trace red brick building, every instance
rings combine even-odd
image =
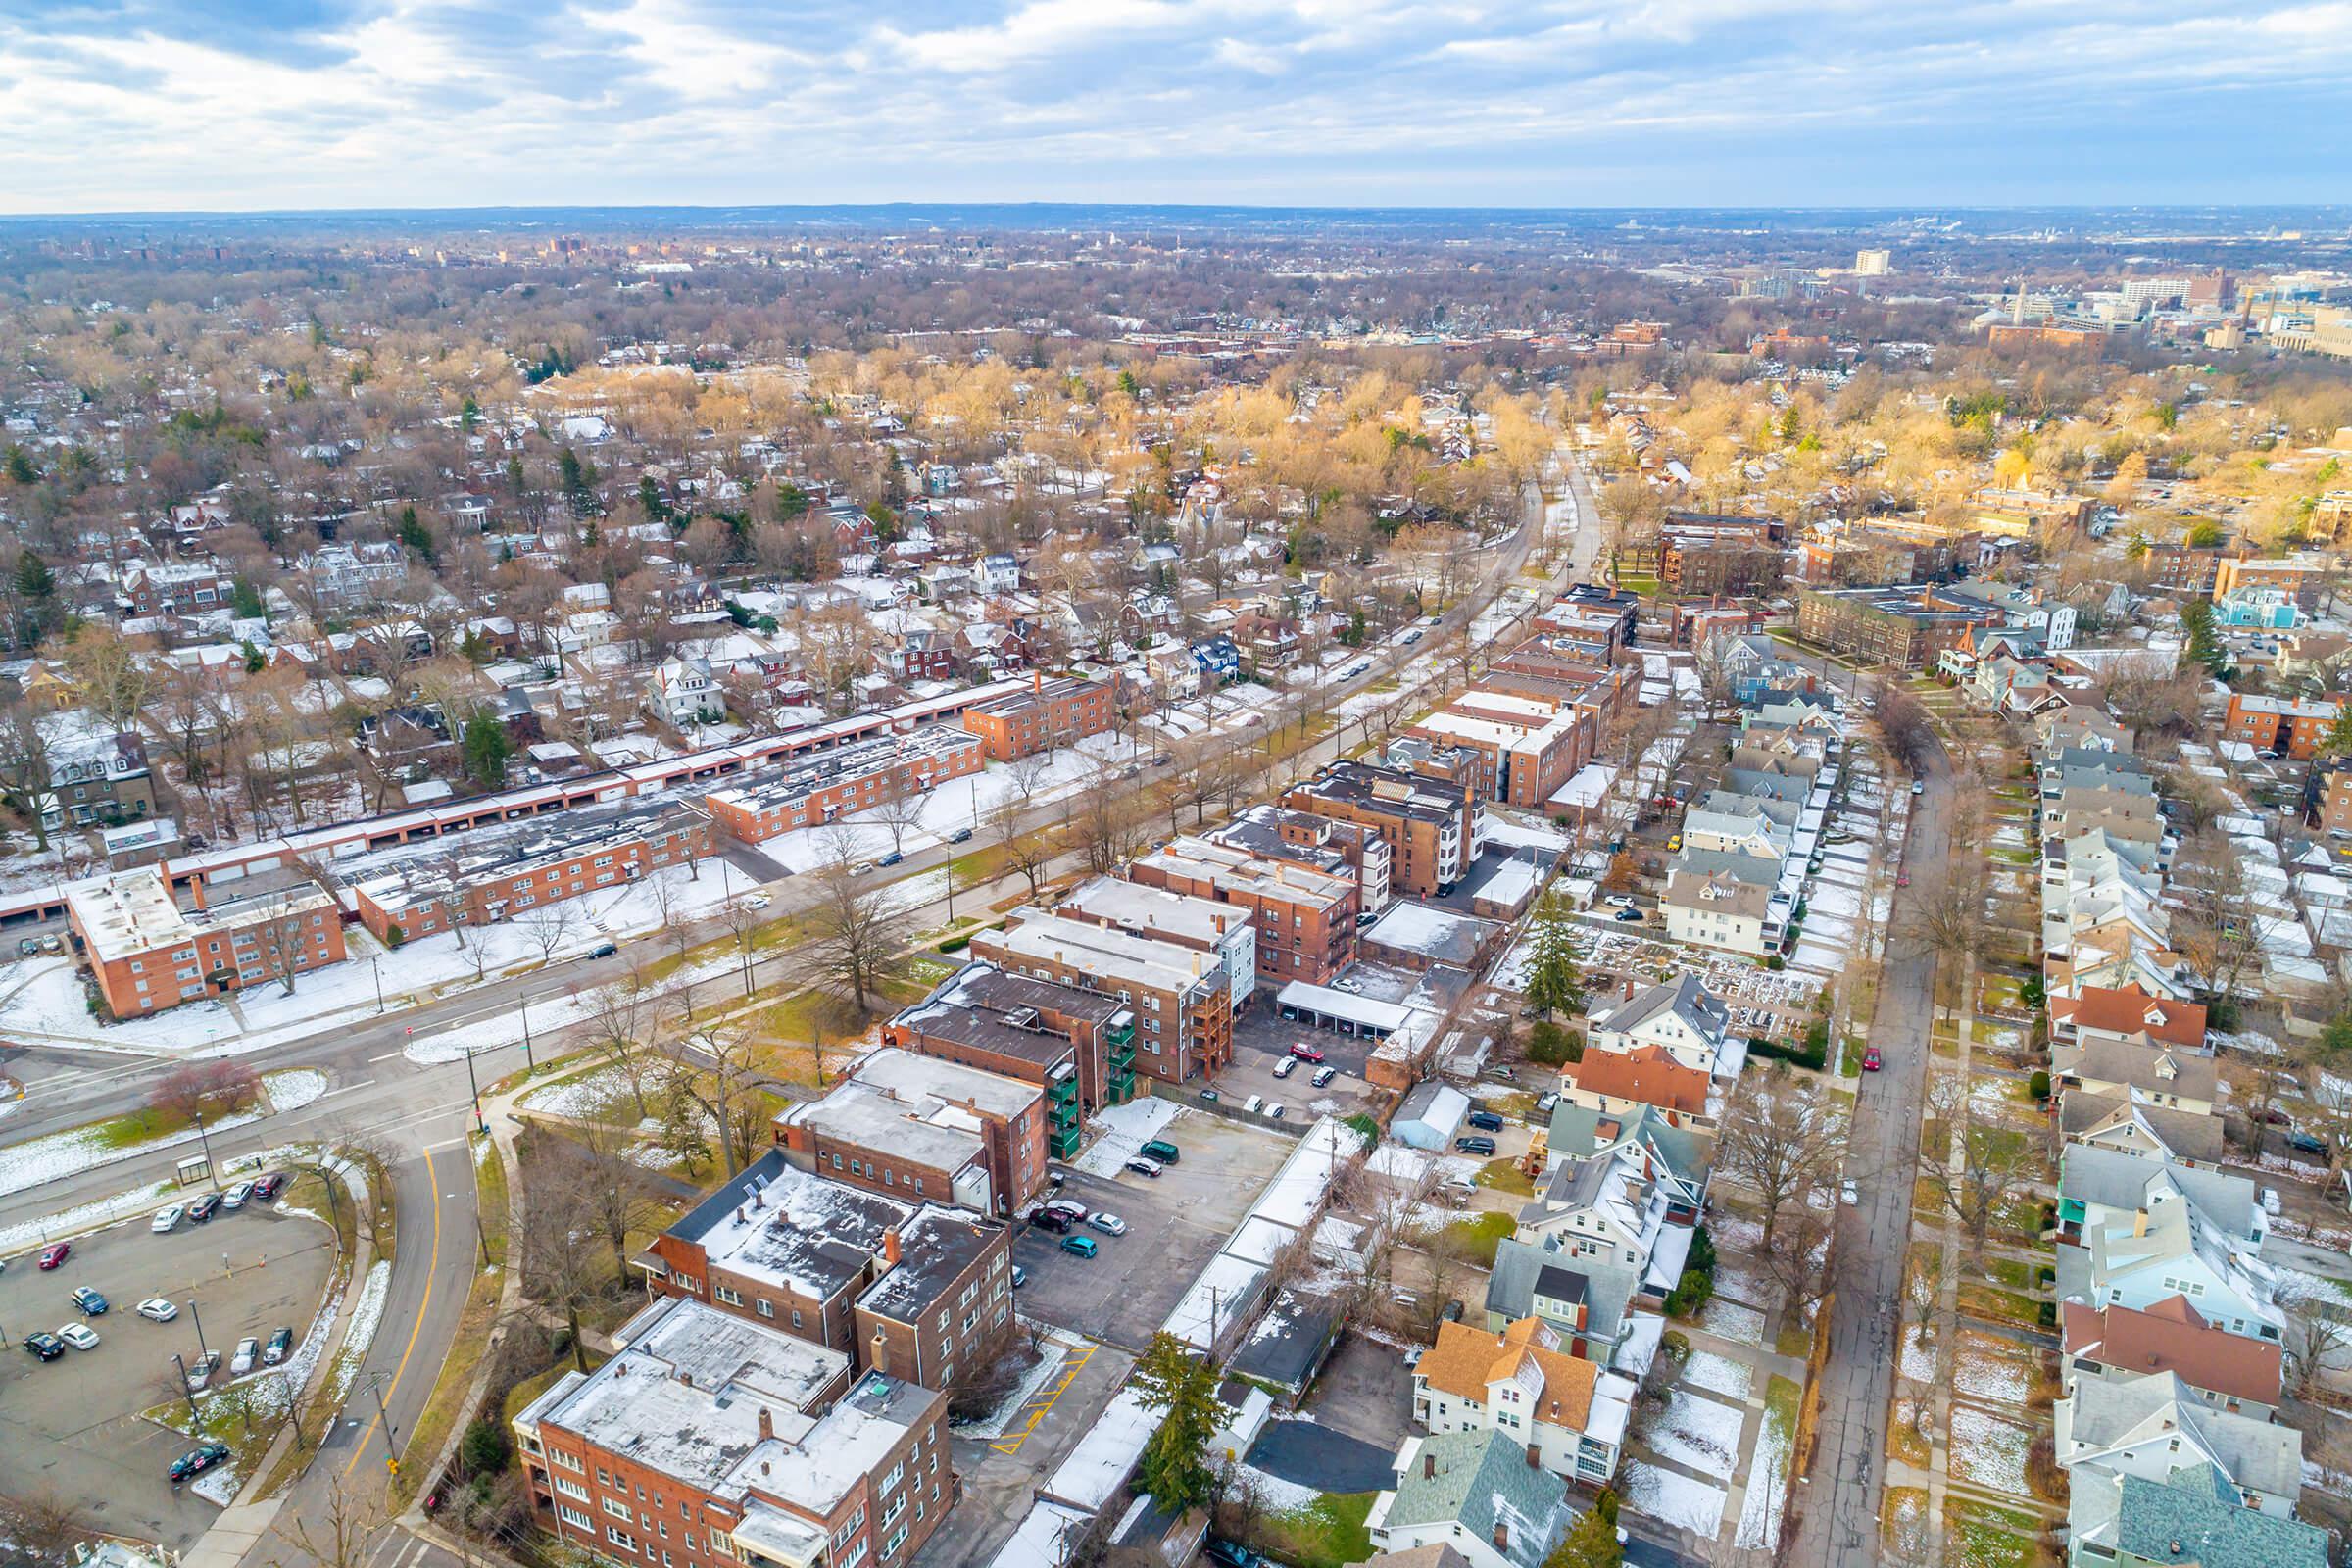
[[[2319,753],[2336,719],[2339,704],[2324,700],[2296,700],[2232,692],[2225,718],[2225,737],[2263,751],[2280,753],[2296,760],[2308,760]]]
[[[621,1348],[592,1374],[569,1371],[514,1417],[513,1425],[538,1521],[564,1544],[598,1560],[655,1568],[740,1568],[748,1564],[820,1563],[849,1568],[904,1568],[956,1506],[959,1490],[948,1446],[945,1397],[931,1389],[876,1370],[853,1379],[848,1357],[693,1301],[665,1299],[651,1305],[616,1334]]]
[[[886,1047],[866,1055],[820,1100],[793,1104],[775,1118],[774,1136],[796,1165],[901,1199],[911,1195],[992,1214],[1014,1213],[1043,1188],[1047,1173],[1047,1098],[1035,1082]]]
[[[967,709],[960,717],[964,727],[979,738],[989,759],[1005,762],[1110,729],[1115,721],[1112,684],[1069,678],[1046,679],[1040,672],[1028,693],[1017,693]]]
[[[1256,966],[1258,977],[1277,986],[1295,979],[1322,985],[1355,959],[1357,917],[1363,907],[1354,878],[1266,858],[1200,838],[1179,837],[1163,848],[1131,861],[1126,874],[1136,883],[1225,903],[1249,911],[1256,932]]]
[[[944,781],[984,771],[982,739],[953,724],[925,725],[907,733],[857,741],[831,751],[787,758],[762,772],[739,777],[704,796],[705,808],[728,833],[742,843],[758,843],[795,829],[814,826],[876,807],[894,797],[927,792]]]
[[[1051,1158],[1067,1159],[1083,1145],[1083,1116],[1100,1105],[1122,1102],[1135,1095],[1135,1014],[1131,1005],[1117,997],[1007,971],[986,961],[972,962],[882,1027],[884,1044],[1038,1086],[1045,1096],[1045,1142]]]
[[[159,868],[150,866],[71,884],[64,892],[71,931],[113,1016],[130,1017],[270,982],[280,982],[349,956],[334,898],[305,883],[206,907],[201,885],[194,890],[195,908],[181,909]]]

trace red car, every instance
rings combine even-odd
[[[1907,872],[1898,874],[1895,884],[1899,887],[1908,887],[1910,884],[1910,879]]]
[[[1325,1060],[1325,1054],[1320,1050],[1308,1044],[1294,1044],[1290,1049],[1290,1054],[1295,1058],[1312,1064],[1322,1064]]]
[[[61,1242],[49,1246],[38,1255],[38,1268],[45,1271],[57,1269],[71,1253],[71,1243]]]
[[[1878,1047],[1867,1047],[1862,1059],[1862,1070],[1870,1072],[1880,1071],[1882,1064],[1882,1059]]]

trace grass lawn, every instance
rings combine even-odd
[[[2028,1327],[2038,1327],[2040,1322],[2038,1304],[2020,1291],[2002,1289],[1980,1280],[1963,1278],[1959,1286],[1958,1304],[1962,1313],[1988,1321],[2005,1321]]]
[[[1272,1555],[1295,1568],[1338,1568],[1364,1560],[1373,1554],[1366,1519],[1376,1496],[1375,1493],[1326,1495],[1308,1507],[1262,1520],[1258,1529]]]
[[[1947,1545],[1945,1560],[1962,1568],[2034,1568],[2040,1554],[2035,1541],[2036,1521],[2029,1514],[1958,1496],[1947,1498],[1945,1510]]]
[[[1848,1036],[1844,1042],[1840,1054],[1839,1076],[1854,1077],[1860,1073],[1862,1056],[1866,1046],[1860,1038]]]
[[[1504,1156],[1489,1161],[1483,1166],[1475,1179],[1478,1185],[1518,1196],[1532,1197],[1535,1190],[1533,1179],[1520,1170],[1514,1159]]]
[[[1886,1490],[1881,1519],[1883,1539],[1892,1552],[1903,1561],[1922,1561],[1926,1558],[1928,1503],[1926,1489],[1909,1487],[1890,1487]]]
[[[2031,1271],[2025,1263],[2014,1259],[1996,1258],[1990,1260],[1984,1265],[1992,1280],[2001,1286],[2016,1292],[2027,1292],[2031,1286]]]
[[[1514,1217],[1507,1213],[1495,1212],[1451,1222],[1443,1233],[1453,1242],[1462,1257],[1482,1268],[1492,1269],[1500,1241],[1511,1236],[1516,1228]]]
[[[1809,1355],[1812,1345],[1812,1333],[1799,1325],[1784,1321],[1777,1334],[1775,1348],[1777,1353],[1801,1359]],[[1776,1375],[1774,1383],[1786,1381]]]
[[[1922,1470],[1928,1469],[1932,1462],[1932,1447],[1928,1438],[1915,1431],[1910,1421],[1899,1417],[1890,1421],[1886,1450],[1889,1456]]]

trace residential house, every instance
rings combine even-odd
[[[1460,1321],[1441,1325],[1435,1346],[1425,1351],[1412,1372],[1412,1419],[1435,1434],[1497,1431],[1519,1443],[1544,1469],[1586,1486],[1606,1486],[1615,1475],[1637,1388],[1632,1380],[1563,1350],[1560,1333],[1539,1318],[1529,1316],[1495,1333]]]
[[[2186,1466],[2209,1465],[2236,1491],[2240,1504],[2272,1517],[2291,1520],[2303,1484],[2300,1434],[2293,1428],[2230,1412],[2208,1404],[2172,1373],[2155,1373],[2129,1381],[2080,1380],[2053,1406],[2056,1463],[2069,1474],[2121,1474],[2160,1482]]]
[[[1530,1461],[1530,1445],[1506,1432],[1491,1428],[1405,1438],[1397,1455],[1395,1487],[1378,1494],[1366,1521],[1373,1548],[1386,1553],[1443,1544],[1460,1554],[1472,1568],[1541,1568],[1573,1518],[1565,1482],[1555,1473]]]
[[[2209,1322],[2185,1297],[2175,1295],[2139,1311],[2119,1305],[2100,1307],[2070,1301],[2061,1304],[2062,1391],[2069,1395],[2084,1377],[2125,1383],[2159,1374],[2173,1375],[2210,1406],[2258,1419],[2269,1418],[2280,1396],[2283,1351],[2278,1344],[2230,1333]]]

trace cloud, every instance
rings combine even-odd
[[[2124,15],[2036,0],[1952,0],[1934,9],[1852,0],[160,0],[0,1],[0,211],[504,204],[1060,200],[1692,205],[2334,199],[2352,115],[2352,2],[2151,0]]]

